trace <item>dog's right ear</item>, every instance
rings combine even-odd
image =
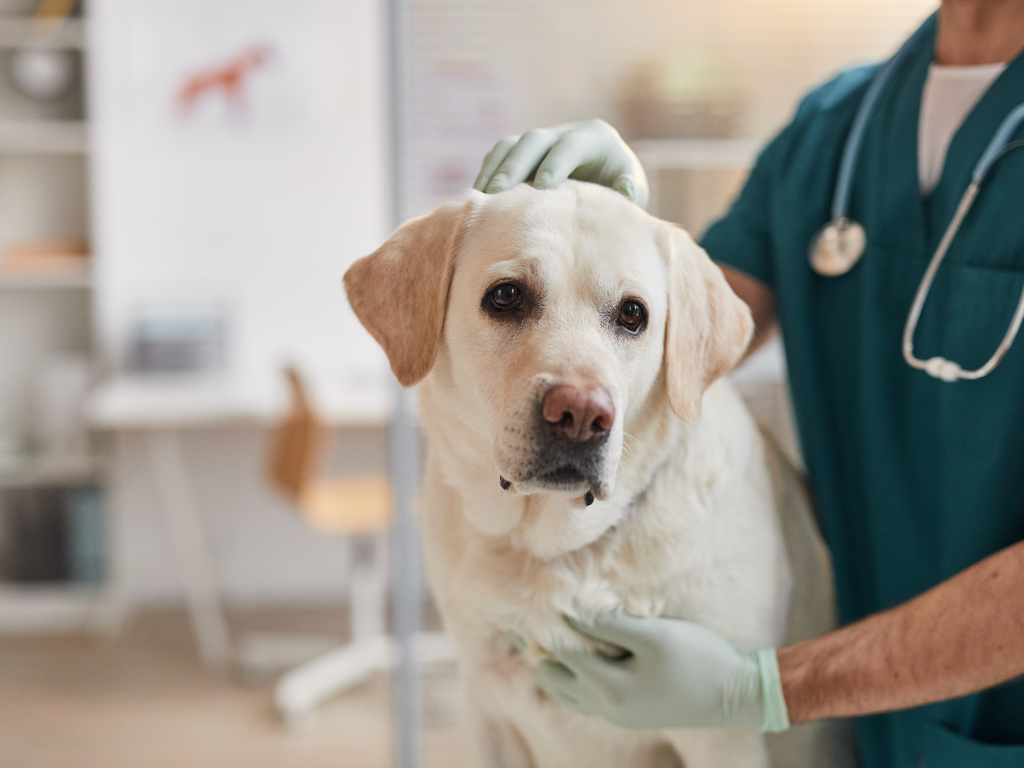
[[[471,200],[463,204],[453,203],[444,205],[428,215],[411,220],[400,226],[377,251],[356,261],[345,274],[344,283],[348,299],[358,319],[385,351],[395,377],[405,387],[415,385],[430,372],[436,358],[442,330],[455,254],[460,236],[475,203]]]

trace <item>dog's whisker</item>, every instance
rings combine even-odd
[[[628,458],[634,465],[639,466],[632,446],[627,440],[631,441],[639,446],[639,440],[635,437],[624,431],[623,434],[623,441],[622,445],[623,451],[623,458]]]

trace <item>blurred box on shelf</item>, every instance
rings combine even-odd
[[[744,99],[735,74],[724,60],[714,55],[690,51],[634,64],[625,78],[620,99],[620,123],[624,135],[629,139],[709,138],[734,136],[742,114]]]
[[[88,271],[90,251],[89,244],[84,240],[62,239],[9,244],[0,251],[0,273],[23,275],[32,274],[59,274],[76,273],[83,274]]]
[[[17,468],[22,464],[24,459],[22,447],[19,440],[13,435],[0,433],[0,473],[13,470]]]
[[[43,360],[36,373],[34,391],[35,418],[34,443],[37,450],[47,457],[74,457],[85,456],[89,450],[87,431],[83,416],[84,403],[91,380],[89,359],[85,355],[65,353],[50,356]]]
[[[66,562],[71,580],[77,583],[98,584],[102,582],[105,571],[105,531],[103,497],[100,489],[96,486],[80,486],[68,490],[65,499],[66,504],[65,517],[67,532]]]
[[[145,373],[193,373],[219,371],[225,369],[227,362],[227,316],[223,308],[217,305],[194,304],[167,304],[156,307],[148,307],[138,313],[132,330],[130,356],[130,366],[133,371]]]
[[[2,542],[2,580],[17,583],[32,583],[66,581],[69,576],[63,491],[58,488],[27,488],[6,490],[0,499],[0,526]]]
[[[81,584],[98,584],[102,582],[105,570],[105,534],[103,495],[96,485],[54,486],[10,488],[0,491],[0,582],[27,584],[40,583],[71,582]]]

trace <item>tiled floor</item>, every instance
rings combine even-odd
[[[289,732],[280,723],[273,708],[271,683],[248,687],[229,675],[207,675],[198,663],[183,614],[172,612],[141,616],[117,642],[79,638],[0,638],[0,768],[309,768],[384,768],[391,765],[390,679],[382,675],[322,707],[317,721],[303,731]],[[424,768],[462,768],[466,763],[454,668],[433,668],[424,675]],[[248,626],[261,629],[295,629],[305,625],[338,624],[323,613],[303,616],[247,616]],[[235,616],[234,627],[247,624]]]

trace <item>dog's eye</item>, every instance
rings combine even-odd
[[[646,310],[640,302],[632,299],[628,299],[621,304],[617,320],[618,325],[633,333],[637,333],[644,326],[647,315]]]
[[[519,308],[522,304],[523,299],[522,290],[516,285],[512,283],[504,283],[495,287],[490,291],[489,298],[491,304],[494,309],[501,312],[513,310]]]

